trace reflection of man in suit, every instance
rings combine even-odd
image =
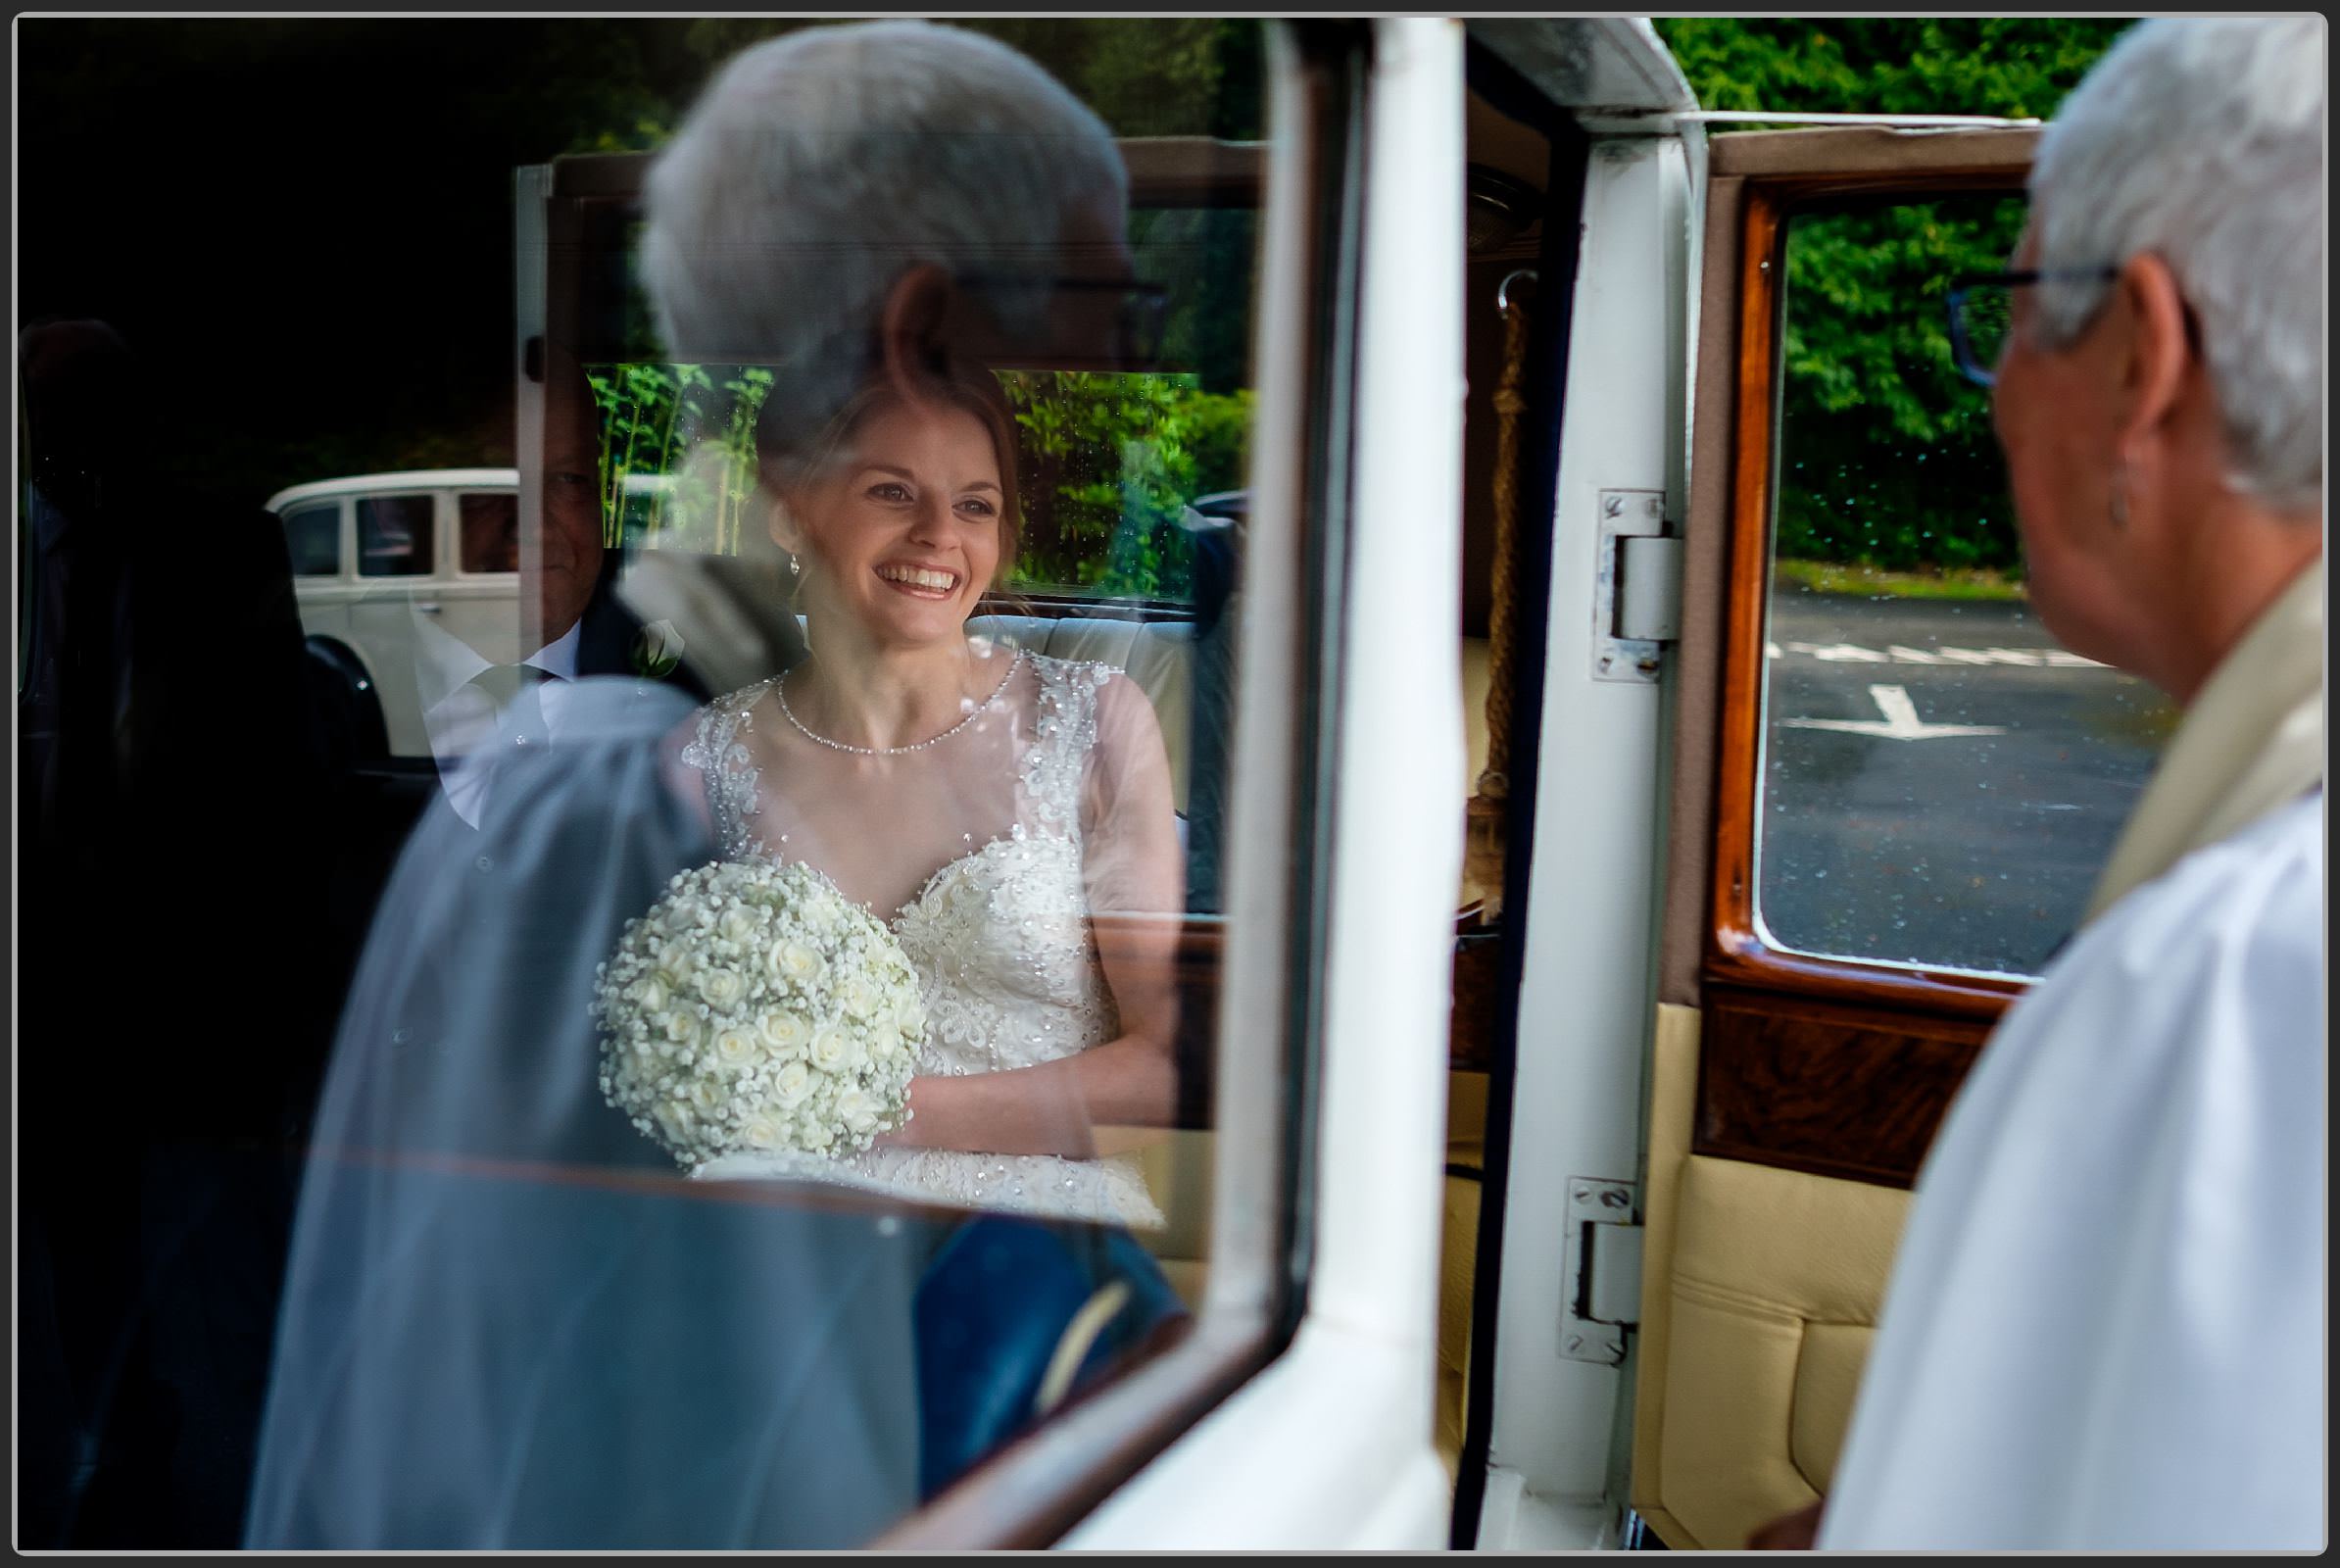
[[[599,430],[584,369],[571,362],[558,365],[546,387],[543,478],[538,528],[523,529],[526,509],[513,500],[495,514],[464,517],[464,571],[515,571],[519,585],[509,646],[533,650],[511,663],[500,662],[419,614],[414,618],[419,701],[444,788],[456,811],[476,825],[486,793],[485,754],[491,747],[559,744],[574,681],[594,674],[659,678],[701,702],[710,693],[687,664],[671,662],[670,628],[652,628],[629,609],[615,590],[623,567],[622,552],[607,547],[597,456]]]

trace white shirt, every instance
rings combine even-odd
[[[418,695],[443,789],[453,808],[475,827],[484,804],[488,776],[485,768],[469,765],[480,748],[495,736],[499,714],[494,702],[470,681],[495,664],[463,641],[418,615],[414,620]],[[535,694],[544,715],[547,739],[558,740],[569,683],[576,679],[581,621],[558,639],[520,662],[558,678],[544,683]]]
[[[1818,1543],[1823,1549],[2315,1549],[2324,1541],[2326,1066],[2322,960],[2322,796],[2318,791],[2182,859],[2092,923],[2002,1023],[1955,1103],[1923,1171]]]

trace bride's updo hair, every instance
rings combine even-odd
[[[891,382],[879,378],[863,384],[829,420],[808,435],[797,433],[787,418],[760,417],[755,430],[758,479],[766,495],[785,505],[789,496],[828,478],[850,454],[853,438],[877,413],[908,403],[911,397]],[[999,478],[999,554],[994,580],[986,587],[995,589],[1012,575],[1021,527],[1016,429],[1013,415],[996,375],[970,368],[920,379],[913,396],[935,406],[973,416],[991,439]]]

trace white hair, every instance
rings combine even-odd
[[[2151,20],[2125,32],[2066,100],[2043,135],[2030,179],[2038,268],[2115,267],[2145,251],[2169,263],[2200,323],[2203,349],[2233,459],[2228,483],[2285,511],[2317,506],[2322,488],[2325,214],[2324,23],[2320,17]],[[2068,345],[2087,326],[2108,295],[2105,283],[2058,281],[2040,286],[2035,338],[2050,349]]]
[[[1010,47],[974,32],[912,20],[804,28],[744,50],[722,69],[653,168],[647,185],[643,275],[670,358],[745,361],[777,368],[776,391],[811,421],[843,403],[869,365],[879,313],[893,282],[921,263],[1034,281],[987,296],[1009,332],[1033,330],[1049,302],[1046,280],[1059,270],[1060,246],[1082,210],[1115,220],[1126,204],[1127,172],[1103,121],[1044,70]]]

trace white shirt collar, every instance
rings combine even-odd
[[[419,705],[426,713],[491,666],[494,662],[421,613],[411,616],[415,632],[414,643]],[[581,620],[561,637],[520,662],[564,680],[576,680],[581,634]]]
[[[521,662],[532,665],[563,680],[576,679],[582,623],[581,619],[560,638]]]
[[[423,710],[428,713],[493,663],[425,614],[417,612],[410,613],[418,701]]]

